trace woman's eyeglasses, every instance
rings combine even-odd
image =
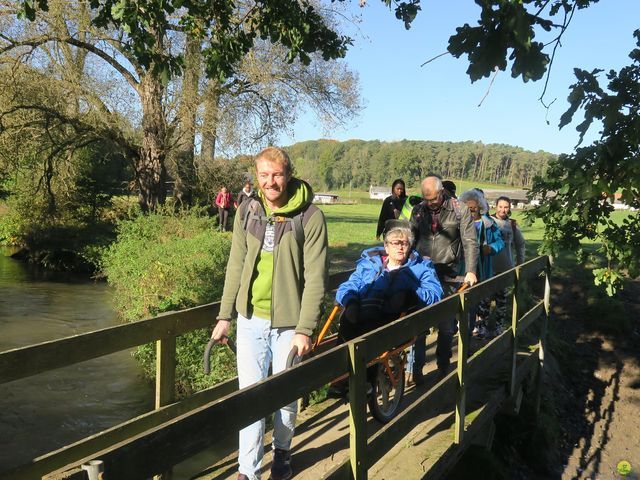
[[[395,247],[404,246],[402,247],[407,247],[411,244],[407,241],[396,240],[392,241],[384,242]]]

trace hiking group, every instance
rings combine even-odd
[[[280,148],[268,147],[255,156],[256,194],[247,181],[233,223],[232,243],[218,318],[211,338],[224,344],[230,331],[232,318],[236,318],[237,369],[240,389],[266,378],[270,369],[275,374],[285,369],[288,354],[294,347],[301,356],[311,351],[311,338],[318,325],[328,277],[327,227],[322,211],[313,204],[313,191],[308,183],[293,176],[293,166],[286,152]],[[339,332],[342,342],[358,336],[395,318],[408,308],[426,306],[454,293],[462,281],[472,285],[513,266],[511,243],[515,246],[518,264],[524,260],[524,239],[515,221],[509,219],[510,201],[505,196],[497,201],[496,218],[488,215],[488,204],[481,190],[473,189],[456,198],[454,183],[429,174],[421,183],[421,196],[407,196],[404,181],[399,179],[392,183],[392,195],[383,201],[375,238],[383,237],[383,245],[364,250],[351,277],[337,289],[336,302],[344,308]],[[290,454],[298,405],[294,402],[275,411],[273,425],[273,457],[270,480],[283,480],[293,477]],[[238,480],[259,480],[264,447],[265,419],[241,429],[239,436]],[[450,366],[456,321],[452,318],[439,322],[436,353],[439,375],[446,375]],[[406,379],[418,385],[422,384],[426,349],[424,336],[417,339],[408,356]],[[470,317],[476,335],[490,336],[487,325],[491,299],[487,299]],[[501,292],[496,298],[496,323],[491,332],[496,333],[504,320],[507,292]]]

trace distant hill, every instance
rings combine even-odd
[[[429,173],[439,173],[442,177],[529,187],[535,176],[545,174],[548,163],[557,156],[544,151],[532,152],[513,146],[501,144],[484,144],[480,142],[448,142],[403,140],[395,142],[352,140],[341,142],[333,140],[318,140],[295,143],[287,148],[295,167],[297,176],[310,182],[317,189],[326,190],[348,188],[367,188],[371,185],[386,185],[396,178],[403,178],[408,186],[416,186]]]

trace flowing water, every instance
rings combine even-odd
[[[48,452],[132,418],[153,408],[153,387],[142,378],[140,368],[129,352],[125,351],[0,385],[0,473]],[[111,300],[112,293],[104,283],[97,283],[66,274],[45,272],[8,257],[9,251],[0,249],[0,351],[16,348],[116,325],[117,321]]]

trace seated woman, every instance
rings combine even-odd
[[[339,337],[343,342],[381,326],[397,317],[412,306],[426,306],[442,299],[443,292],[431,261],[420,256],[418,252],[411,248],[414,242],[414,236],[409,223],[404,220],[388,220],[385,225],[383,247],[374,247],[363,251],[361,257],[356,264],[356,268],[347,281],[340,285],[336,294],[336,301],[345,308],[339,328]]]

